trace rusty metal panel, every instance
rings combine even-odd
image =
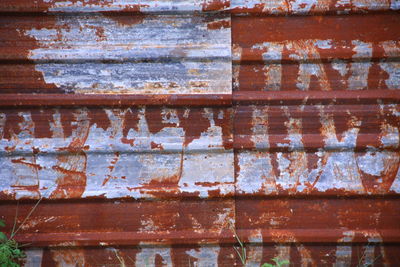
[[[232,110],[228,108],[175,108],[143,107],[122,109],[58,109],[2,110],[1,115],[2,140],[1,145],[0,176],[14,178],[1,181],[1,188],[5,198],[37,198],[42,197],[56,199],[91,197],[115,198],[120,197],[131,197],[136,199],[187,195],[200,197],[233,195],[233,163],[231,122]],[[196,120],[196,125],[191,124]]]
[[[399,89],[399,64],[397,60],[400,54],[399,32],[400,28],[400,17],[398,13],[385,13],[381,14],[342,16],[313,16],[303,17],[299,16],[285,17],[236,17],[232,19],[233,36],[234,80],[234,89],[244,91],[268,91],[291,90],[305,91],[356,90]]]
[[[60,93],[157,94],[231,94],[231,52],[230,17],[225,15],[218,16],[198,15],[160,15],[144,16],[91,14],[93,15],[23,16],[3,16],[0,21],[0,61],[0,70],[3,74],[0,78],[0,91],[7,93],[55,93]]]
[[[19,0],[15,1],[11,0],[3,0],[0,4],[0,11],[10,13],[18,12],[55,13],[90,13],[105,12],[110,13],[117,12],[146,13],[146,14],[157,13],[174,13],[212,12],[229,10],[230,4],[230,0],[176,0],[172,1],[168,0],[144,1],[132,0],[74,0],[70,1],[56,0],[40,0],[36,1],[24,0]]]
[[[362,13],[383,11],[398,10],[400,6],[397,0],[308,0],[219,0],[177,0],[173,1],[167,0],[143,1],[131,0],[124,1],[118,0],[93,0],[89,1],[79,0],[68,1],[52,0],[39,0],[35,1],[25,0],[3,0],[0,4],[0,11],[9,13],[14,12],[44,12],[49,13],[60,12],[64,13],[81,12],[124,12],[149,13],[172,13],[229,11],[235,14],[254,14],[277,15],[299,15],[328,14],[332,13],[341,14]]]
[[[365,195],[400,193],[400,178],[399,174],[400,156],[398,152],[399,146],[399,105],[299,105],[297,106],[242,106],[236,109],[235,126],[235,145],[238,150],[237,155],[237,193],[248,195],[304,194]]]
[[[103,0],[86,1],[26,0],[2,0],[0,4],[0,218],[6,221],[6,233],[11,231],[14,219],[21,226],[16,238],[20,243],[28,243],[26,266],[243,266],[233,247],[236,243],[231,225],[247,248],[247,266],[259,266],[275,257],[289,260],[291,266],[400,266],[400,133],[400,64],[400,6],[398,0],[292,0],[255,1],[251,0],[137,1]],[[39,199],[39,204],[26,222],[27,217]]]
[[[386,1],[378,0],[303,0],[256,0],[231,0],[231,8],[233,13],[238,14],[252,14],[275,15],[305,15],[328,14],[343,14],[364,13],[382,11],[398,10],[400,7],[397,0],[388,0]]]

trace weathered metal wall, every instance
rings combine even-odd
[[[0,9],[0,218],[6,220],[8,233],[15,219],[20,225],[39,199],[43,199],[15,237],[22,243],[30,243],[25,266],[236,266],[242,265],[234,250],[233,225],[241,239],[247,243],[247,266],[257,266],[276,257],[289,260],[293,266],[355,266],[371,264],[378,266],[400,266],[400,105],[400,2],[396,0],[302,0],[160,1],[79,0],[67,1],[45,0],[1,0]]]

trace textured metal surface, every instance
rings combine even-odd
[[[0,176],[14,178],[2,180],[1,185],[3,194],[16,198],[27,197],[65,198],[98,197],[114,198],[119,197],[143,198],[152,196],[187,195],[206,197],[210,194],[221,195],[233,194],[233,163],[231,121],[232,109],[204,108],[143,108],[121,109],[81,109],[2,110],[1,116],[2,120],[1,166]],[[196,125],[191,124],[196,120]]]
[[[229,11],[234,13],[245,14],[292,15],[303,15],[323,13],[337,13],[341,14],[358,13],[364,13],[374,11],[379,11],[398,10],[400,7],[398,0],[309,0],[235,0],[180,0],[176,1],[164,0],[147,1],[127,0],[91,0],[87,1],[81,0],[64,1],[54,0],[39,0],[35,1],[25,0],[3,0],[0,6],[0,11],[5,12],[108,12],[123,11],[121,12],[163,13],[202,12]]]
[[[343,16],[322,16],[262,17],[255,19],[251,17],[236,17],[232,19],[233,35],[234,80],[234,90],[249,91],[265,91],[296,90],[300,91],[319,90],[325,91],[336,90],[356,90],[399,89],[400,84],[398,59],[400,54],[399,32],[400,28],[400,17],[398,13],[385,13],[380,14]]]
[[[49,92],[80,93],[92,94],[97,93],[172,94],[218,94],[231,92],[231,73],[230,16],[178,15],[163,15],[143,16],[94,14],[96,15],[52,16],[3,16],[0,21],[0,36],[2,44],[0,51],[0,70],[3,74],[0,79],[0,91],[12,93]],[[10,62],[15,63],[10,69]]]
[[[44,0],[2,0],[0,5],[0,218],[6,221],[6,233],[11,231],[14,219],[20,225],[40,198],[40,204],[20,229],[15,239],[29,244],[25,266],[242,266],[233,248],[236,243],[231,226],[247,245],[247,266],[259,266],[275,257],[289,260],[292,266],[357,266],[361,264],[379,266],[400,266],[400,92],[400,6],[397,0],[285,0],[263,1],[242,0],[160,1],[78,0],[66,1]]]

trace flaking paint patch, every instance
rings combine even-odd
[[[225,27],[209,30],[206,24],[219,18],[203,16],[164,16],[158,15],[145,17],[142,23],[131,25],[121,25],[110,17],[97,15],[93,16],[58,16],[55,29],[32,29],[24,33],[37,40],[39,47],[30,52],[30,58],[36,62],[35,68],[43,73],[46,83],[53,83],[66,92],[77,93],[193,93],[231,93],[231,48],[230,27]],[[230,21],[230,17],[224,17],[224,20]]]
[[[213,247],[201,247],[197,249],[192,249],[185,252],[189,256],[194,258],[193,266],[205,266],[203,267],[210,266],[218,266],[218,258],[220,251],[220,247],[216,246],[211,246]]]
[[[352,247],[348,245],[338,245],[336,251],[336,259],[335,266],[350,266],[351,264]],[[355,233],[354,231],[348,231],[343,233],[343,238],[339,239],[338,242],[345,242],[350,243],[354,239]]]
[[[395,179],[392,185],[391,186],[390,190],[397,193],[400,193],[400,168],[399,168]]]
[[[43,250],[42,248],[32,248],[24,250],[26,257],[25,261],[23,265],[25,267],[33,267],[42,266]]]
[[[255,229],[251,234],[249,237],[249,241],[250,245],[247,246],[247,258],[246,265],[248,266],[257,267],[261,265],[262,264],[263,252],[263,247],[259,245],[262,244],[263,239],[261,230],[259,229]]]
[[[176,1],[162,0],[142,2],[137,0],[104,0],[91,2],[86,0],[76,1],[55,1],[47,0],[44,2],[51,3],[48,11],[77,12],[93,12],[116,11],[130,10],[147,14],[164,12],[165,13],[185,13],[200,12],[207,8],[205,7],[213,4],[226,6],[225,1],[197,0],[192,1],[184,0],[174,0]],[[208,8],[212,11],[223,10],[228,8]]]
[[[324,191],[330,188],[344,189],[356,192],[363,192],[364,190],[362,184],[361,178],[356,166],[355,152],[349,151],[348,152],[326,153],[324,157],[328,158],[325,160],[326,164],[320,176],[319,181],[314,187],[321,191]],[[322,127],[321,132],[324,137],[325,147],[333,147],[338,146],[356,148],[356,141],[359,130],[359,126],[361,126],[361,121],[355,117],[352,117],[350,122],[351,126],[348,130],[344,132],[343,136],[339,141],[336,131],[333,118],[325,113],[322,106],[320,109],[320,115]]]
[[[389,77],[385,82],[388,88],[391,89],[400,89],[400,63],[396,61],[390,61],[386,62],[384,59],[380,64],[381,68],[389,75]],[[382,46],[384,50],[387,57],[395,57],[399,55],[400,54],[400,50],[399,41],[389,41],[385,42],[382,42]]]
[[[364,89],[368,86],[368,80],[369,70],[373,63],[367,62],[355,62],[351,64],[350,73],[352,74],[349,78],[348,83],[349,89],[355,90],[359,90]],[[356,54],[352,57],[371,59],[372,57],[372,45],[358,40],[353,40],[352,43],[354,46],[353,50]]]
[[[263,59],[265,63],[263,69],[265,77],[265,86],[264,90],[279,90],[281,82],[282,76],[282,67],[280,63],[284,46],[283,44],[275,43],[263,43],[262,46],[253,46],[253,48],[268,50],[262,54]],[[268,63],[271,61],[277,61],[277,63]]]
[[[362,153],[355,151],[358,146],[357,141],[360,137],[360,129],[364,129],[363,120],[368,121],[366,118],[360,119],[349,110],[344,112],[349,116],[346,120],[347,128],[338,133],[334,116],[329,110],[333,107],[327,106],[315,106],[320,111],[319,118],[321,127],[319,133],[322,142],[324,143],[317,152],[305,152],[306,147],[303,143],[304,133],[303,119],[293,118],[287,106],[280,108],[286,117],[284,124],[288,135],[280,137],[285,142],[277,143],[273,146],[288,150],[283,152],[278,151],[274,152],[270,151],[269,138],[277,139],[276,134],[271,135],[267,108],[252,106],[252,129],[251,134],[248,138],[253,141],[255,151],[239,150],[237,154],[238,169],[236,185],[238,192],[246,194],[260,193],[265,194],[275,194],[281,190],[306,193],[310,191],[325,192],[329,190],[342,190],[354,193],[384,193],[389,191],[391,184],[394,190],[398,190],[398,182],[396,176],[400,159],[398,152],[391,150],[399,146],[398,126],[387,122],[383,120],[378,134],[381,145],[377,143],[375,147],[371,146],[366,147],[367,151]],[[383,105],[380,112],[382,117],[391,110],[396,111],[395,107],[391,108],[391,105]],[[260,142],[267,142],[261,147],[256,146]]]
[[[240,171],[237,177],[236,187],[239,192],[246,193],[250,194],[262,191],[267,194],[272,193],[276,191],[276,187],[275,176],[273,175],[270,154],[265,152],[260,152],[256,153],[252,152],[238,152],[238,164],[240,167]]]
[[[165,266],[172,267],[171,250],[169,247],[142,247],[140,252],[136,254],[136,257],[135,262],[137,266],[156,266],[156,258],[159,257],[161,258],[161,262],[162,266]]]
[[[51,250],[53,260],[58,265],[56,266],[71,267],[77,267],[77,266],[81,267],[85,266],[85,259],[83,251],[82,251],[78,249],[74,249],[62,248],[64,249],[59,249]]]
[[[263,70],[265,78],[263,85],[259,90],[289,90],[285,88],[291,86],[295,86],[300,90],[335,90],[344,89],[353,90],[376,89],[367,84],[373,80],[381,86],[386,89],[386,85],[389,89],[398,89],[399,79],[398,63],[394,59],[398,57],[400,53],[398,41],[387,41],[376,43],[357,40],[343,41],[337,41],[330,39],[313,39],[308,40],[298,40],[278,42],[271,42],[257,43],[251,46],[251,52],[255,55],[261,54],[263,62]],[[388,59],[384,59],[379,63],[372,63],[373,53],[383,50],[385,51],[385,55]],[[298,67],[297,75],[288,74],[286,70],[296,70],[291,64],[287,66],[282,64],[282,60],[289,60]],[[370,73],[371,67],[377,67],[382,69],[379,75]],[[349,54],[343,58],[334,58],[338,55],[344,52]],[[235,51],[240,51],[243,49],[234,43]],[[258,72],[259,68],[254,68],[254,72]],[[350,55],[350,48],[354,52]],[[387,79],[385,72],[390,76]],[[240,58],[240,54],[234,56]],[[235,85],[235,88],[239,88],[239,85]],[[238,78],[236,83],[241,82]],[[291,79],[295,81],[291,84]],[[348,60],[351,55],[350,63]],[[289,81],[284,79],[289,78]]]
[[[312,41],[307,40],[305,41],[301,41],[289,43],[286,47],[290,50],[294,50],[295,52],[289,55],[290,58],[300,60],[305,60],[318,61],[314,64],[299,64],[299,71],[296,85],[298,89],[303,90],[308,90],[310,86],[311,78],[314,77],[318,77],[318,80],[321,90],[327,91],[331,90],[331,89],[323,64],[319,63],[320,55]]]
[[[194,137],[189,143],[185,142],[186,130],[182,125],[177,109],[164,108],[159,111],[161,118],[160,123],[166,125],[155,132],[150,132],[149,124],[154,123],[145,116],[150,112],[142,108],[138,110],[137,127],[130,128],[125,134],[127,115],[131,113],[132,109],[104,109],[110,122],[109,127],[104,129],[97,124],[92,122],[87,109],[77,109],[72,112],[71,132],[69,136],[65,134],[61,119],[66,114],[55,109],[49,126],[52,138],[37,138],[33,136],[34,128],[42,125],[32,125],[29,112],[20,115],[24,118],[20,128],[20,133],[9,139],[1,139],[0,144],[3,149],[14,146],[14,154],[3,153],[1,157],[6,160],[0,161],[0,172],[2,177],[8,177],[0,182],[2,192],[18,193],[17,197],[39,198],[39,194],[46,198],[61,198],[101,196],[110,198],[125,197],[157,197],[161,191],[174,195],[189,193],[202,197],[207,197],[212,194],[230,195],[234,189],[233,152],[224,148],[223,127],[214,120],[221,120],[226,114],[217,109],[201,109],[187,112],[202,112],[202,116],[209,121],[208,125],[198,138]],[[32,147],[37,151],[33,154]],[[36,189],[32,192],[32,185]],[[24,166],[30,170],[24,170]]]
[[[362,11],[364,12],[372,10],[387,10],[391,9],[396,10],[400,8],[399,1],[395,0],[382,1],[380,0],[292,0],[290,1],[280,0],[231,0],[231,8],[235,10],[243,10],[244,12],[250,10],[256,10],[268,14],[307,14],[322,13],[330,11],[339,14],[348,13],[352,11]]]

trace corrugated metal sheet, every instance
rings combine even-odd
[[[247,266],[259,266],[275,257],[289,260],[292,266],[393,266],[400,265],[400,134],[400,64],[400,3],[395,0],[330,0],[133,1],[105,0],[84,1],[26,0],[2,0],[0,6],[0,215],[7,223],[6,231],[11,231],[14,218],[20,225],[40,198],[40,203],[18,232],[16,240],[29,244],[25,266],[242,266],[234,250],[233,224],[238,235],[247,245]]]

